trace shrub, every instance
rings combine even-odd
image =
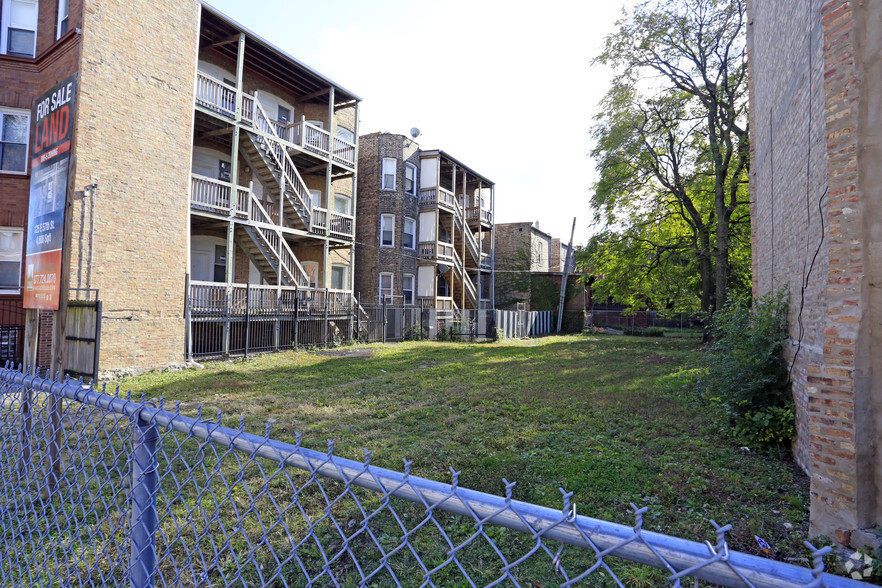
[[[783,355],[784,345],[788,338],[787,320],[788,306],[786,291],[780,290],[753,301],[753,307],[745,300],[731,299],[713,318],[711,328],[711,342],[703,358],[707,368],[706,393],[726,408],[739,441],[749,445],[788,445],[795,434],[793,401],[787,367]]]
[[[633,329],[627,328],[622,332],[626,335],[632,336],[653,337],[664,337],[664,329],[657,327],[651,327],[647,328],[635,328]]]

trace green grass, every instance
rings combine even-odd
[[[603,335],[554,337],[536,340],[481,344],[414,342],[395,345],[267,355],[248,360],[208,363],[204,369],[149,374],[120,383],[137,395],[181,401],[181,412],[192,415],[201,403],[203,418],[214,418],[216,410],[224,413],[224,424],[236,427],[241,416],[247,431],[261,434],[270,420],[274,439],[293,442],[298,431],[304,447],[325,451],[327,438],[335,440],[334,455],[362,461],[365,447],[373,451],[371,464],[401,471],[403,458],[413,461],[412,474],[449,483],[451,468],[461,472],[460,486],[503,495],[503,478],[517,482],[513,498],[557,509],[561,506],[559,487],[571,492],[580,514],[633,525],[629,503],[649,507],[643,528],[693,540],[714,540],[711,521],[735,525],[729,536],[732,549],[759,555],[755,534],[770,542],[775,559],[809,563],[802,543],[808,528],[808,481],[785,454],[745,451],[730,440],[716,410],[703,404],[694,390],[699,341],[690,339],[612,337]],[[180,451],[228,483],[213,485],[216,496],[186,485],[171,510],[178,521],[164,520],[168,532],[200,525],[198,505],[241,521],[242,541],[233,536],[232,546],[248,551],[244,536],[260,532],[258,517],[269,520],[277,513],[265,494],[249,511],[249,495],[265,484],[290,496],[291,483],[277,475],[272,465],[226,459],[219,465],[213,453],[191,440]],[[627,585],[658,585],[666,574],[625,566],[617,571]],[[444,561],[441,540],[428,534],[416,540],[425,561]],[[471,553],[474,578],[494,578],[483,562],[497,560],[488,548]],[[389,519],[375,522],[380,543],[389,549],[402,533]],[[333,508],[337,520],[360,521],[354,500],[343,500]],[[549,564],[531,560],[520,578],[549,580]],[[466,537],[473,531],[473,522],[450,516],[451,534]],[[313,484],[300,498],[319,514],[325,504]],[[205,572],[216,574],[237,566],[229,553]],[[359,576],[342,564],[334,572],[342,584]],[[530,538],[522,536],[498,541],[517,552]],[[324,522],[314,530],[334,543],[336,531]],[[306,529],[299,514],[286,520],[291,531]],[[177,460],[169,467],[186,480],[188,466]],[[321,559],[304,546],[302,557],[321,568]],[[450,577],[436,576],[436,583],[454,585],[456,569]],[[402,571],[415,568],[406,558],[397,564]],[[418,522],[421,510],[413,507],[410,517]],[[258,578],[258,556],[249,577]],[[377,499],[367,494],[357,495],[368,504]],[[298,577],[297,565],[283,573]],[[309,477],[291,473],[301,484]],[[268,541],[290,541],[281,535]],[[599,575],[591,582],[604,586]]]
[[[272,419],[274,439],[293,442],[298,431],[305,447],[325,451],[327,438],[335,441],[334,455],[362,460],[364,447],[374,451],[370,463],[400,471],[403,459],[413,460],[412,474],[449,482],[451,468],[461,472],[460,486],[502,495],[502,478],[517,482],[514,498],[560,509],[560,487],[572,493],[580,514],[632,525],[629,503],[649,507],[644,528],[694,540],[714,539],[710,520],[735,526],[729,535],[732,549],[760,554],[754,534],[771,543],[774,558],[808,561],[802,542],[808,531],[808,481],[785,454],[744,451],[731,441],[713,409],[702,404],[694,392],[699,341],[691,339],[568,336],[492,344],[447,344],[417,342],[381,347],[267,355],[244,361],[208,363],[202,370],[150,374],[120,383],[137,394],[182,401],[182,412],[192,414],[200,402],[205,418],[220,409],[228,426],[244,417],[246,431],[262,433],[267,419]]]

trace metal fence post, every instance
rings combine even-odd
[[[293,339],[293,349],[296,351],[299,347],[299,310],[301,302],[301,293],[298,286],[295,291],[294,320],[293,330],[294,334]]]
[[[250,342],[250,281],[246,285],[245,319],[245,331],[244,352],[244,356],[248,357]]]
[[[325,349],[329,346],[329,339],[328,341],[329,333],[329,304],[330,300],[329,293],[329,289],[325,287],[324,294],[324,309],[323,332],[323,341]]]
[[[382,340],[383,344],[386,344],[386,334],[388,318],[387,315],[387,302],[385,297],[383,297],[383,304],[382,308],[383,312],[383,333]]]
[[[32,407],[34,395],[32,389],[25,384],[22,384],[21,391],[20,405],[22,422],[21,433],[21,454],[19,468],[20,476],[24,478],[28,475],[31,457],[31,436],[33,425]],[[28,373],[33,374],[35,370],[34,366],[30,366]],[[36,369],[37,377],[40,370]]]
[[[158,480],[156,455],[159,436],[156,424],[142,420],[139,413],[136,419],[136,425],[133,436],[132,473],[132,497],[130,526],[131,530],[131,543],[129,567],[130,584],[132,588],[153,588],[156,570],[156,554],[155,543],[156,521],[156,504],[155,500]]]

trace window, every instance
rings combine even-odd
[[[215,245],[215,254],[213,274],[213,282],[226,282],[226,245]]]
[[[312,207],[317,208],[322,208],[322,192],[319,190],[310,190],[311,200]]]
[[[385,214],[381,216],[381,233],[380,246],[394,246],[394,228],[395,216]]]
[[[25,173],[27,169],[27,159],[30,117],[28,112],[9,109],[0,109],[0,171],[20,173]]]
[[[0,293],[19,293],[21,276],[22,244],[23,229],[18,228],[0,228]]]
[[[346,290],[348,287],[348,266],[335,264],[331,268],[331,289]]]
[[[449,284],[443,275],[438,275],[437,280],[437,295],[440,297],[451,297]]]
[[[403,247],[411,249],[415,249],[416,220],[411,218],[405,218],[403,228]]]
[[[355,140],[354,133],[347,128],[338,126],[336,130],[336,137],[346,141],[354,144]]]
[[[335,194],[334,205],[334,212],[347,215],[351,215],[351,197],[341,194]]]
[[[58,14],[57,37],[58,39],[68,31],[69,23],[69,0],[59,0]]]
[[[412,195],[416,195],[416,183],[417,173],[416,168],[413,164],[407,163],[405,167],[405,184],[404,189],[405,193]]]
[[[382,190],[395,190],[396,186],[396,167],[397,161],[393,158],[384,158],[382,166]]]
[[[411,274],[405,274],[403,277],[402,284],[404,304],[409,305],[414,304],[415,276]]]
[[[308,277],[309,282],[308,286],[311,288],[317,288],[318,264],[317,262],[302,262],[301,264],[306,273]]]
[[[393,291],[394,275],[391,273],[380,273],[379,278],[379,297],[381,302],[383,301],[392,302]]]
[[[283,106],[279,105],[278,108],[278,113],[277,118],[278,122],[285,124],[289,123],[291,120],[291,110]]]
[[[2,0],[2,19],[0,19],[0,48],[4,54],[26,57],[34,57],[36,44],[37,12],[37,0]]]
[[[231,163],[227,161],[219,160],[218,180],[226,182],[229,182],[231,178]]]

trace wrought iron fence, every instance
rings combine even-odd
[[[515,484],[504,481],[503,497],[461,488],[456,471],[449,484],[410,475],[410,462],[399,472],[372,466],[369,451],[361,462],[335,457],[331,441],[325,453],[304,448],[298,435],[294,444],[272,440],[269,425],[262,436],[222,425],[222,414],[206,415],[196,406],[188,417],[178,404],[169,410],[162,399],[147,400],[108,394],[72,381],[61,383],[6,368],[0,371],[0,581],[5,586],[282,586],[627,585],[634,565],[657,574],[652,584],[680,586],[683,579],[694,578],[729,586],[851,586],[859,583],[823,573],[823,557],[830,549],[812,550],[812,569],[730,551],[726,541],[727,528],[714,525],[714,542],[699,543],[642,530],[643,509],[634,508],[632,524],[616,524],[579,515],[565,492],[558,510],[513,500]]]
[[[234,284],[192,281],[187,287],[187,355],[192,358],[243,355],[251,353],[287,350],[300,347],[330,346],[355,340],[357,325],[356,303],[349,292],[339,290]]]
[[[12,300],[0,300],[0,363],[5,363],[6,361],[21,362],[23,358],[25,323],[25,312],[21,305],[21,298]]]

